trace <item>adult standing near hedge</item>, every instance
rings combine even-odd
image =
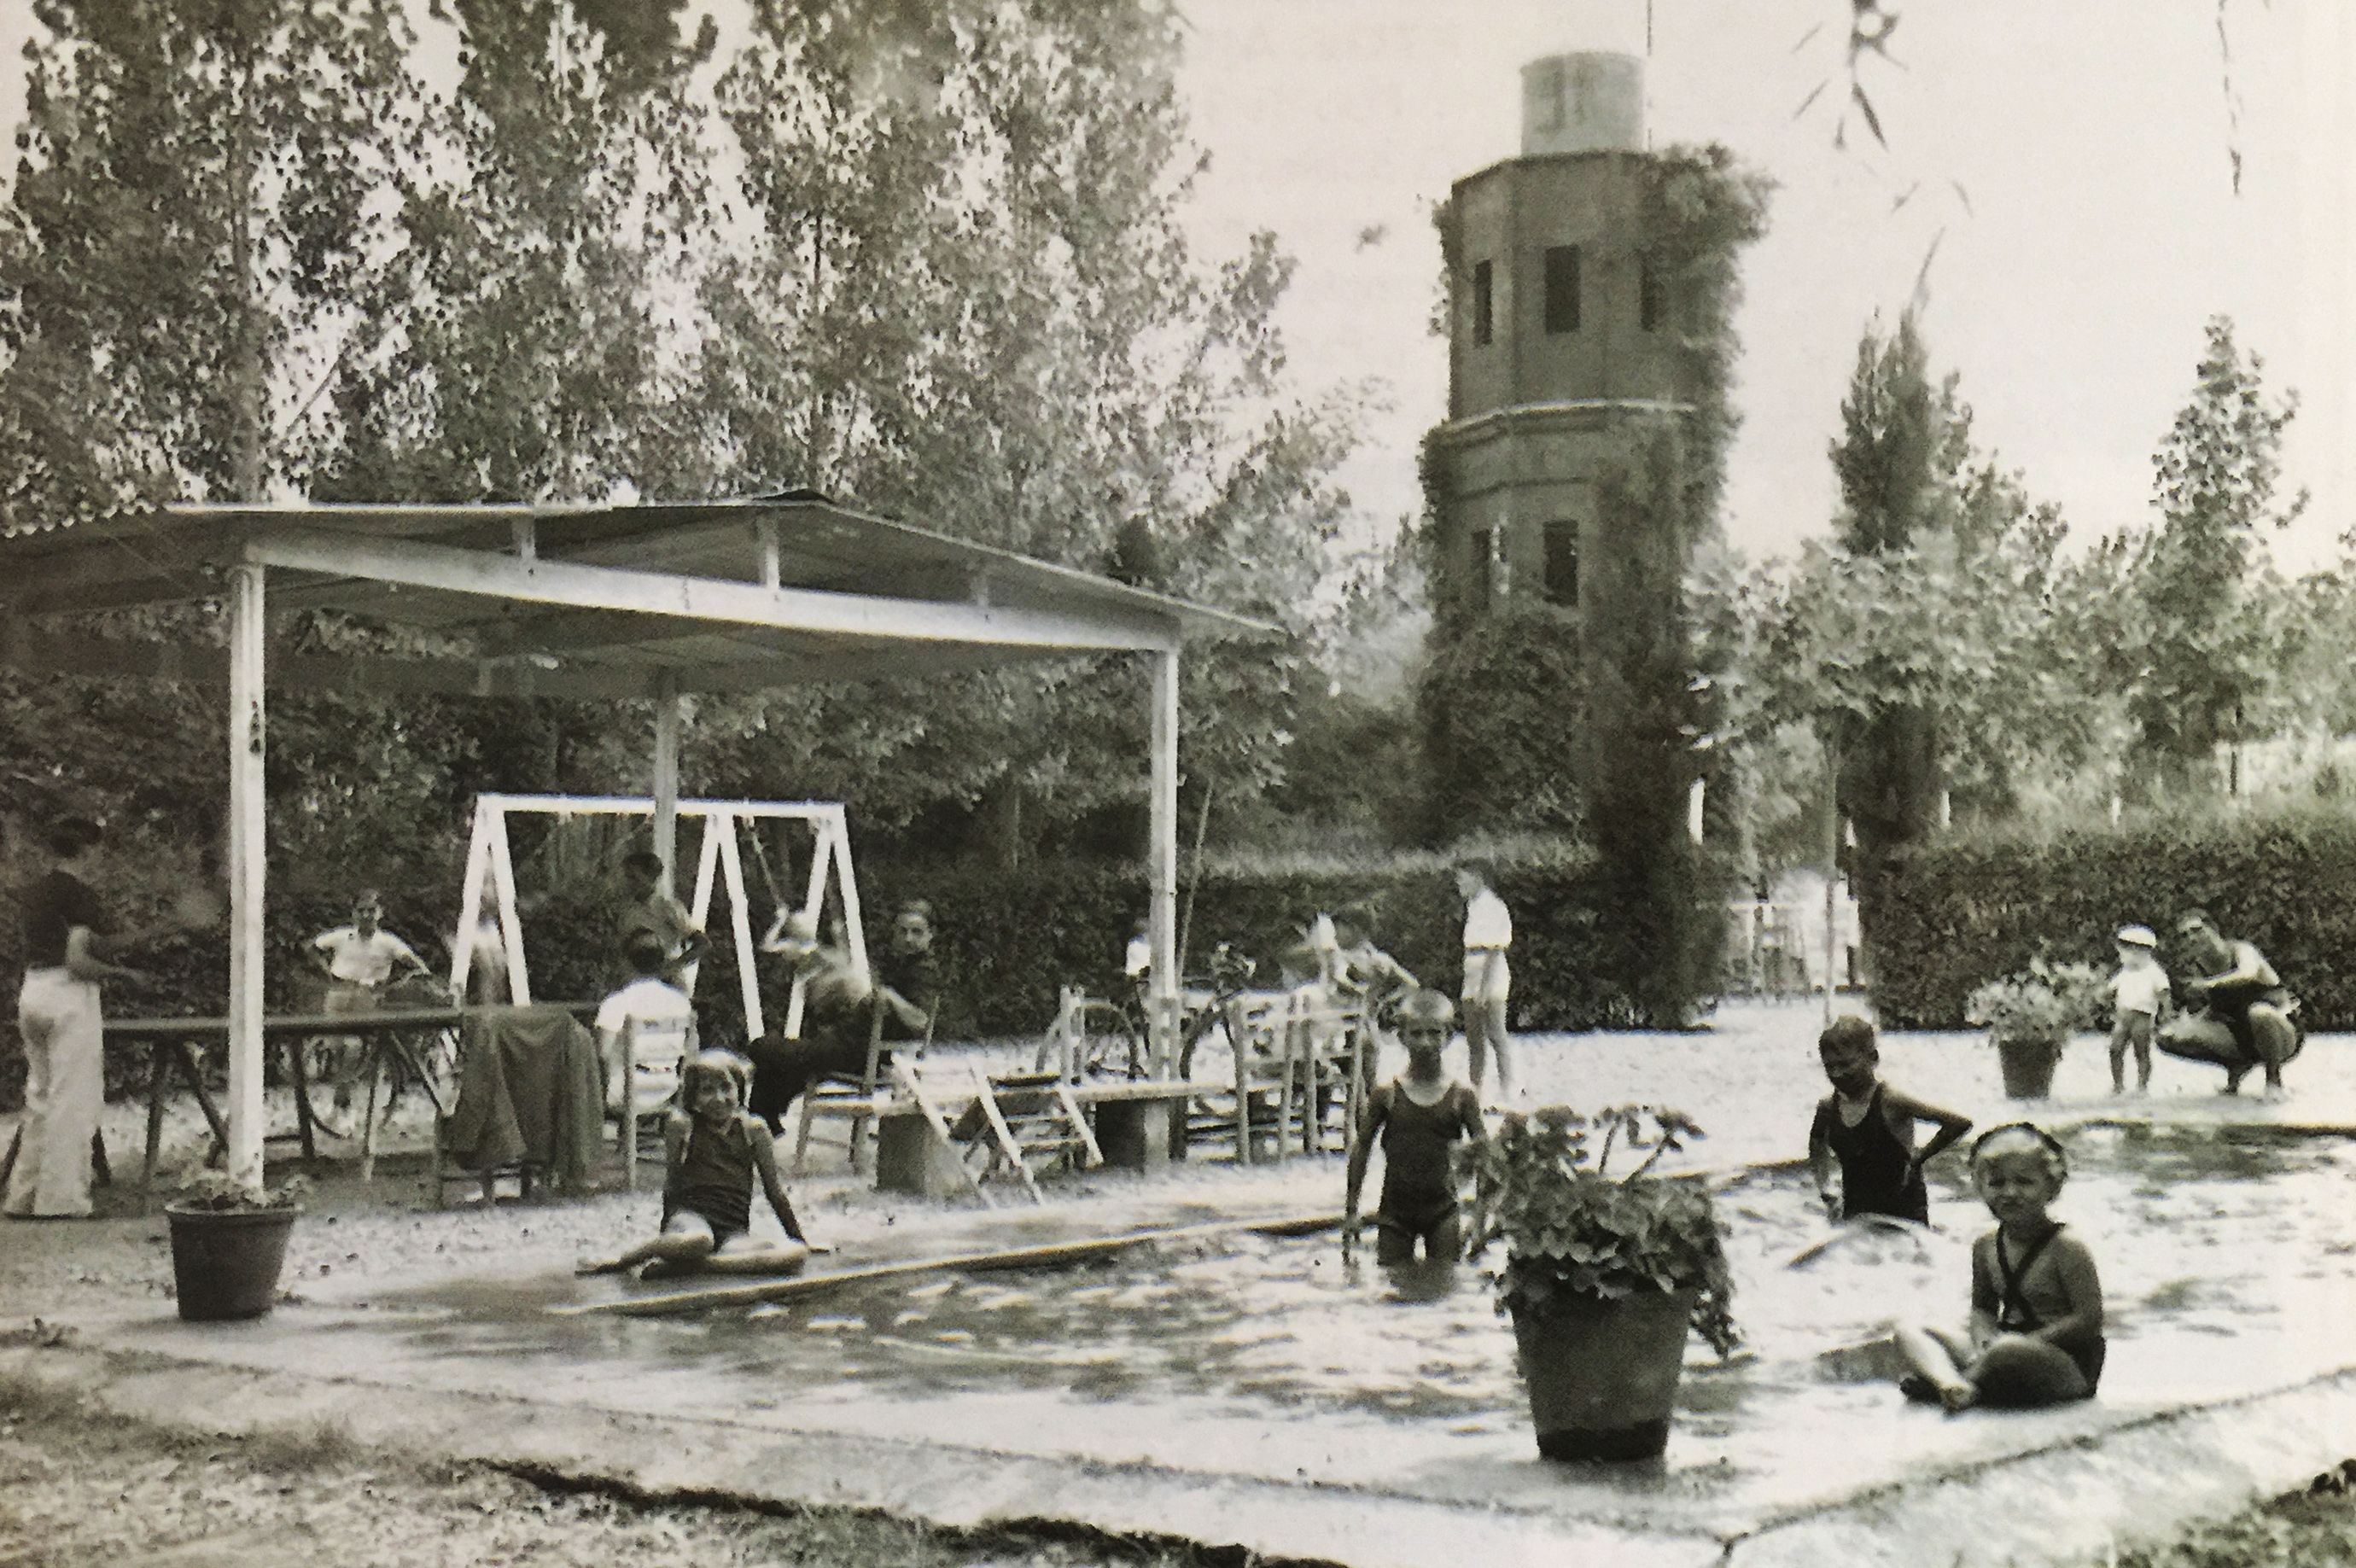
[[[1477,1095],[1483,1088],[1486,1055],[1494,1052],[1500,1098],[1508,1101],[1515,1095],[1515,1079],[1510,1060],[1507,1013],[1510,981],[1508,953],[1513,938],[1511,912],[1494,889],[1494,871],[1484,861],[1465,860],[1454,871],[1457,889],[1465,904],[1462,1025],[1467,1042],[1471,1083]]]
[[[103,1105],[102,1016],[99,983],[105,978],[139,978],[139,972],[105,957],[170,931],[209,922],[212,908],[197,894],[183,895],[172,920],[154,927],[117,934],[102,902],[85,880],[101,830],[86,818],[69,817],[55,825],[48,837],[51,866],[19,895],[26,967],[16,1018],[27,1065],[26,1108],[16,1156],[0,1208],[10,1218],[89,1218],[92,1212],[90,1153]]]
[[[2253,1066],[2263,1066],[2267,1095],[2275,1098],[2286,1093],[2281,1069],[2297,1052],[2303,1040],[2290,1015],[2296,1004],[2275,969],[2254,943],[2222,936],[2204,910],[2194,909],[2181,917],[2177,929],[2184,964],[2192,974],[2182,984],[2189,1001],[2205,1005],[2209,1019],[2230,1034],[2237,1054],[2191,1052],[2196,1059],[2215,1061],[2227,1070],[2227,1093],[2238,1093],[2240,1083]],[[2175,1054],[2185,1055],[2181,1035],[2171,1046]]]

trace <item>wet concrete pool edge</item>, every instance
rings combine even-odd
[[[0,1348],[0,1376],[70,1391],[110,1413],[147,1424],[215,1434],[271,1432],[299,1436],[331,1424],[361,1445],[433,1457],[490,1464],[564,1484],[610,1488],[622,1494],[877,1510],[959,1531],[1045,1525],[1242,1548],[1274,1561],[1400,1568],[1472,1554],[1504,1564],[1598,1561],[1636,1568],[1815,1568],[1824,1563],[1952,1563],[1965,1568],[2097,1562],[2113,1544],[2169,1538],[2188,1524],[2298,1487],[2356,1453],[2356,1363],[2289,1386],[2133,1416],[2096,1432],[2061,1435],[2017,1451],[1944,1465],[1897,1481],[1677,1531],[1661,1520],[1508,1509],[1331,1486],[1072,1461],[953,1445],[783,1428],[752,1422],[622,1413],[577,1403],[375,1382],[256,1364],[257,1340],[235,1328],[192,1330],[168,1321],[91,1325],[77,1346]]]
[[[1718,1536],[1625,1531],[1608,1524],[1237,1477],[1210,1477],[886,1439],[793,1431],[729,1421],[641,1415],[492,1394],[381,1385],[100,1341],[112,1336],[96,1328],[80,1346],[0,1348],[0,1379],[37,1383],[139,1424],[215,1435],[316,1433],[328,1424],[360,1445],[439,1459],[492,1465],[541,1479],[650,1499],[671,1498],[877,1511],[960,1531],[1045,1526],[1242,1549],[1270,1563],[1337,1564],[1351,1568],[1412,1568],[1466,1553],[1502,1565],[1601,1561],[1630,1568],[1704,1568],[1724,1562],[1725,1544]]]

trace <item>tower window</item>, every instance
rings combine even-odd
[[[1640,328],[1645,331],[1655,331],[1665,323],[1668,305],[1665,289],[1655,261],[1648,255],[1639,258],[1639,306]]]
[[[1493,267],[1489,261],[1475,262],[1472,272],[1472,332],[1474,344],[1485,346],[1494,340]]]
[[[1544,593],[1547,603],[1570,607],[1577,606],[1579,591],[1578,555],[1578,525],[1572,520],[1555,520],[1545,523],[1543,533],[1544,553]]]
[[[1474,612],[1485,612],[1491,606],[1493,569],[1492,564],[1493,531],[1488,529],[1474,529],[1469,535],[1468,603]]]
[[[1580,250],[1575,246],[1547,247],[1544,254],[1545,329],[1548,334],[1576,332],[1580,325]]]

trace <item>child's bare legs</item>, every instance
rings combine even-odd
[[[1940,1403],[1950,1412],[1965,1409],[1978,1400],[1978,1391],[1966,1368],[1973,1367],[1975,1360],[1969,1347],[1961,1338],[1936,1328],[1902,1324],[1896,1331],[1896,1342],[1914,1371],[1935,1392]]]
[[[701,1264],[704,1272],[718,1274],[785,1275],[799,1272],[812,1253],[805,1243],[789,1237],[764,1238],[747,1232],[736,1234],[721,1243]]]
[[[2115,1020],[2108,1048],[2114,1094],[2125,1093],[2125,1065],[2128,1048],[2133,1047],[2137,1066],[2139,1091],[2147,1091],[2150,1078],[2153,1027],[2152,1015],[2140,1012],[2120,1012]]]
[[[585,1275],[630,1270],[658,1260],[671,1267],[695,1267],[712,1258],[717,1244],[710,1223],[701,1215],[690,1211],[680,1211],[666,1221],[659,1235],[612,1256],[587,1256],[578,1262],[575,1273]]]

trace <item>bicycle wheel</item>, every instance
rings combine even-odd
[[[1074,1063],[1076,1072],[1082,1077],[1126,1076],[1134,1080],[1145,1076],[1146,1051],[1142,1035],[1125,1009],[1108,1002],[1091,1000],[1084,1003],[1073,1022],[1076,1038]]]

